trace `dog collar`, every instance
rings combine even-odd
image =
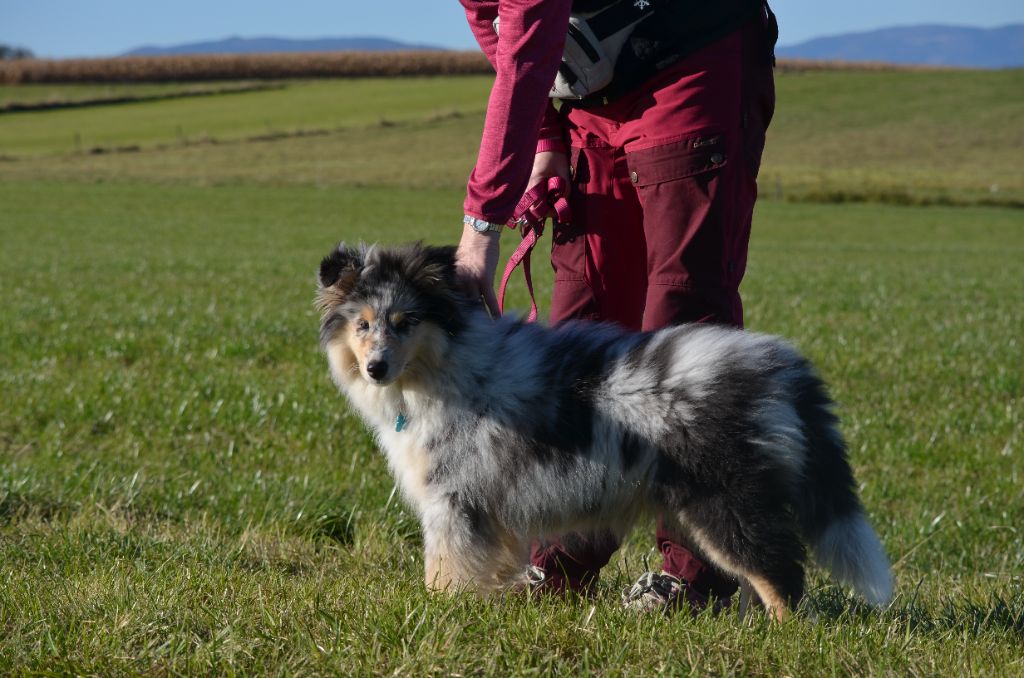
[[[401,432],[406,426],[408,421],[407,417],[403,414],[399,413],[396,417],[395,422],[395,432]]]

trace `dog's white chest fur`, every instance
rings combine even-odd
[[[417,439],[407,428],[401,431],[385,430],[379,432],[379,439],[382,447],[385,451],[389,465],[399,486],[407,500],[422,513],[422,507],[428,502],[429,496],[427,478],[431,464],[430,456]]]
[[[370,424],[381,448],[385,453],[390,468],[405,498],[420,514],[429,499],[427,478],[431,467],[430,455],[424,448],[417,434],[420,416],[410,413],[410,403],[397,387],[384,388],[366,383],[361,377],[338,380],[344,387],[351,401],[358,409],[366,422]]]

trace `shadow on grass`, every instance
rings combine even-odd
[[[76,508],[71,504],[30,492],[13,491],[8,488],[0,488],[0,525],[7,525],[27,519],[33,519],[46,523],[70,514]]]
[[[305,510],[302,515],[291,523],[289,531],[297,536],[315,541],[326,540],[345,547],[351,547],[355,540],[355,525],[357,512],[339,503],[329,501],[325,501],[309,510]]]
[[[937,605],[927,607],[918,603],[916,591],[905,603],[898,598],[888,609],[880,612],[857,600],[851,600],[850,596],[838,588],[832,587],[815,594],[808,602],[812,614],[822,621],[835,622],[854,620],[866,622],[875,617],[918,634],[931,634],[952,631],[976,637],[991,634],[1008,635],[1024,641],[1024,587],[1006,593],[986,591],[977,599],[947,596],[942,598]]]

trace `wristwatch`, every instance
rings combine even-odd
[[[465,214],[463,223],[472,227],[476,232],[480,233],[495,232],[499,233],[503,230],[504,226],[503,224],[488,221],[470,216]]]

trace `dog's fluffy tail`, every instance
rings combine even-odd
[[[841,582],[851,587],[869,603],[878,606],[888,603],[892,596],[893,584],[887,556],[875,532],[866,517],[857,494],[852,470],[847,459],[846,446],[838,428],[838,420],[832,411],[832,403],[822,382],[808,366],[796,381],[796,404],[803,426],[807,448],[799,511],[805,535],[812,546],[817,563],[827,569]]]
[[[893,589],[892,577],[886,553],[876,534],[861,510],[855,510],[829,524],[817,539],[813,547],[816,561],[831,572],[839,581],[851,587],[871,605],[880,606],[887,604],[892,599]]]

